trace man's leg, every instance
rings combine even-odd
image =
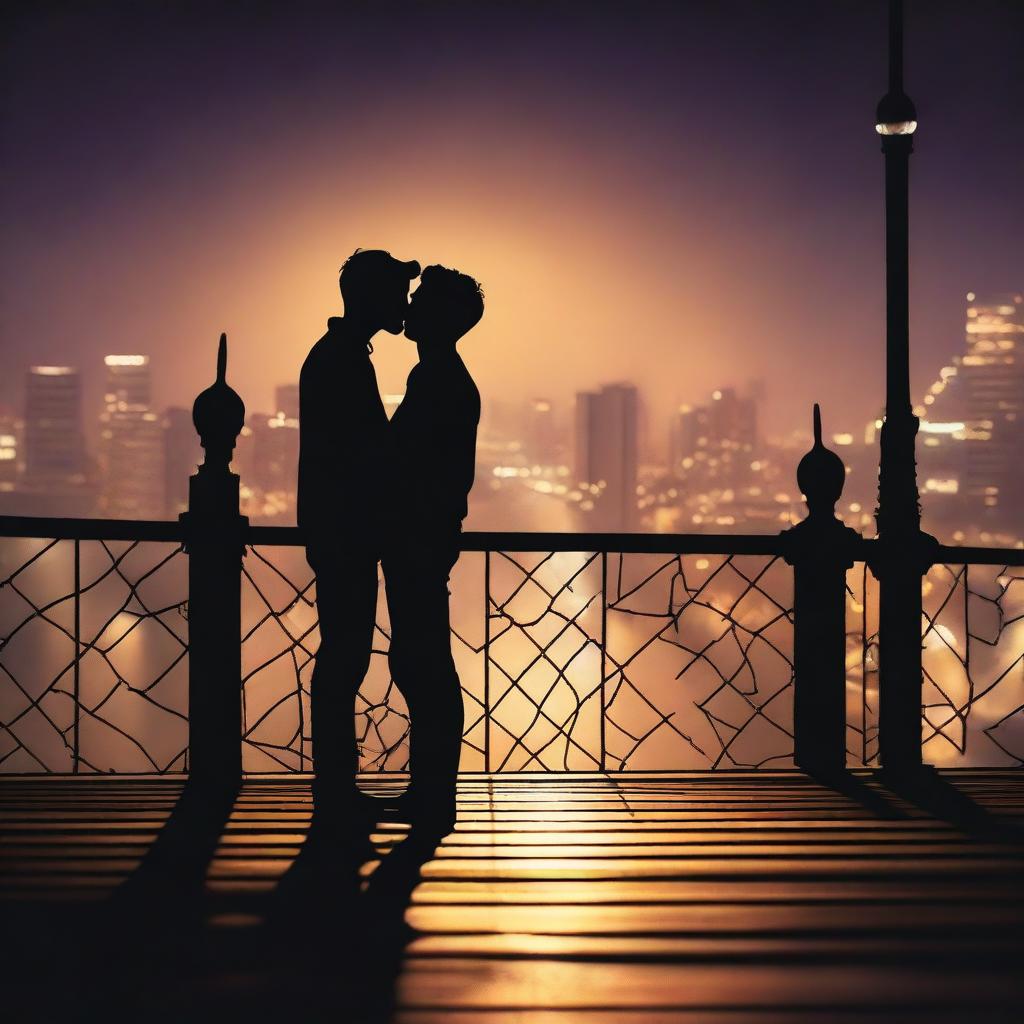
[[[391,675],[407,700],[411,717],[410,760],[414,801],[427,816],[454,820],[455,792],[464,720],[464,708],[460,682],[451,652],[448,575],[457,555],[416,552],[387,559],[384,566],[392,633],[390,657]]]
[[[336,555],[317,564],[317,604],[321,637],[311,681],[311,714],[313,761],[315,774],[314,799],[318,811],[331,801],[350,802],[355,793],[355,775],[358,767],[353,700],[369,668],[377,598],[377,563],[365,557],[346,558]]]

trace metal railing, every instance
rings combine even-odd
[[[466,706],[462,768],[473,771],[643,770],[784,767],[793,764],[794,617],[793,576],[776,535],[466,534],[452,581],[452,639]],[[188,657],[188,559],[180,523],[0,518],[0,772],[176,772],[189,770]],[[925,579],[923,739],[925,758],[943,764],[1024,765],[1024,560],[1020,551],[946,547]],[[317,642],[315,586],[296,528],[246,527],[241,576],[241,738],[244,768],[250,772],[311,770],[309,683]],[[851,765],[877,761],[877,586],[862,561],[847,573],[846,756]],[[405,704],[386,667],[390,625],[381,599],[370,672],[356,700],[363,768],[396,772],[407,768],[409,722]],[[863,541],[858,557],[869,559],[872,541]]]
[[[940,561],[931,566],[922,580],[923,620],[922,750],[925,760],[939,765],[992,767],[1024,765],[1024,573],[1020,550],[944,547],[939,550]],[[848,747],[858,764],[878,764],[878,584],[865,564],[848,573],[847,628],[848,685],[851,698],[848,708]]]

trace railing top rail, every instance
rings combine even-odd
[[[0,537],[41,538],[49,539],[183,542],[184,534],[182,524],[176,520],[141,520],[91,519],[56,517],[0,516]]]
[[[662,554],[777,555],[782,552],[778,534],[678,534],[531,532],[485,532],[469,531],[462,534],[461,549],[465,551],[551,552],[606,551],[619,553]],[[175,520],[123,520],[50,517],[0,516],[0,537],[128,541],[184,542],[183,524]],[[937,563],[1024,566],[1024,549],[941,545],[938,550]],[[304,543],[301,529],[291,526],[249,526],[246,535],[246,543],[273,546],[300,546]],[[859,559],[870,559],[876,540],[863,539]]]
[[[780,553],[778,535],[716,534],[651,534],[543,532],[498,532],[466,531],[461,536],[461,550],[468,552],[503,551],[510,552],[594,552],[605,551],[629,553],[672,554],[750,554],[773,555]],[[301,544],[303,539],[297,527],[251,527],[249,533],[249,542],[255,544],[278,545]]]
[[[1024,566],[1024,549],[1016,548],[968,547],[941,545],[938,550],[938,556],[935,564],[977,564],[1019,566]]]

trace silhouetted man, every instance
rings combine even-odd
[[[399,261],[383,250],[357,251],[341,268],[340,285],[345,315],[328,319],[328,332],[314,345],[303,365],[300,377],[300,447],[297,520],[305,536],[307,558],[315,573],[321,639],[311,682],[312,741],[315,773],[314,802],[317,812],[335,809],[345,816],[364,803],[354,781],[358,763],[354,723],[354,698],[369,666],[377,598],[377,566],[381,552],[381,499],[388,423],[370,357],[372,337],[380,330],[401,334],[408,307],[409,282],[419,274],[419,263]]]
[[[464,715],[460,683],[451,653],[447,578],[459,555],[461,527],[474,477],[476,436],[480,413],[480,395],[455,346],[483,315],[483,296],[477,283],[467,275],[439,266],[427,267],[409,305],[405,335],[417,344],[420,360],[408,377],[406,395],[389,424],[394,478],[399,491],[390,508],[396,517],[382,561],[392,630],[390,661],[392,676],[406,698],[411,717],[411,786],[404,803],[411,808],[413,820],[449,832],[455,820],[455,791]]]

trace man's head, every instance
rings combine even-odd
[[[420,284],[412,296],[405,324],[405,336],[422,345],[453,345],[482,318],[484,306],[482,289],[473,278],[454,270],[434,264],[423,271]]]
[[[420,265],[415,261],[402,262],[383,250],[357,250],[342,266],[339,281],[347,318],[360,321],[376,330],[382,329],[396,335],[402,332],[408,306],[409,282],[420,274]]]

